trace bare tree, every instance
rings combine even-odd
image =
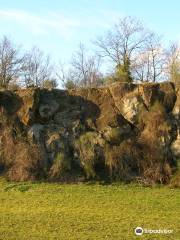
[[[72,60],[71,62],[73,74],[76,79],[76,82],[80,85],[85,87],[90,86],[90,87],[94,86],[98,86],[98,81],[100,77],[100,70],[99,72],[100,64],[100,57],[98,56],[90,56],[87,54],[87,50],[85,49],[84,45],[80,43],[79,46],[78,50],[73,54]]]
[[[65,66],[61,63],[58,71],[57,74],[58,77],[63,84],[64,87],[73,88],[80,87],[78,86],[89,87],[93,87],[98,86],[101,84],[100,79],[102,78],[99,68],[100,70],[100,57],[98,56],[90,56],[87,54],[87,50],[85,49],[84,45],[80,43],[78,50],[74,52],[74,53],[71,60],[69,68],[65,70]]]
[[[179,47],[178,43],[172,43],[169,49],[168,49],[166,54],[167,58],[166,57],[167,63],[166,61],[167,67],[167,73],[169,80],[175,83],[180,83],[180,45]]]
[[[52,77],[52,67],[50,63],[50,57],[45,55],[43,52],[36,47],[33,47],[31,51],[26,53],[23,65],[23,82],[25,83],[26,87],[29,86],[33,85],[34,86],[38,86],[43,87],[44,82],[50,81]]]
[[[113,30],[108,32],[106,36],[98,38],[95,42],[96,46],[98,46],[100,50],[99,52],[100,56],[105,57],[107,57],[115,63],[116,67],[120,66],[126,71],[130,73],[130,68],[131,62],[134,58],[134,53],[136,56],[136,51],[138,51],[142,47],[148,36],[144,29],[143,25],[136,18],[128,17],[123,17],[125,18],[120,18],[118,24],[115,25]]]
[[[144,47],[141,50],[136,56],[132,67],[133,75],[134,79],[144,82],[143,81],[149,82],[150,81],[155,82],[159,80],[163,80],[165,76],[165,52],[162,46],[161,39],[159,36],[154,33],[150,32],[152,33],[149,33],[149,36],[144,43]]]
[[[147,50],[149,54],[150,70],[150,75],[153,82],[154,82],[158,81],[161,76],[162,79],[162,75],[164,71],[165,65],[165,59],[164,50],[162,47],[161,41],[159,36],[153,33],[152,33],[148,39],[147,44]]]
[[[150,58],[150,54],[147,50],[147,52],[143,52],[138,54],[135,61],[134,62],[132,67],[133,77],[136,80],[142,82],[149,82],[151,77],[151,65]]]
[[[23,58],[24,57],[20,56],[20,47],[17,47],[5,36],[1,39],[0,44],[0,85],[4,87],[6,87],[10,86],[8,85],[16,82],[22,69],[22,64]]]
[[[68,66],[68,64],[63,63],[60,61],[58,65],[57,67],[56,65],[56,69],[55,73],[57,78],[60,82],[63,88],[64,87],[66,89],[70,89],[74,88],[74,90],[77,86],[77,85],[72,68],[70,67],[72,66]]]

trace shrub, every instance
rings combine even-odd
[[[19,85],[15,83],[12,83],[8,85],[8,90],[15,91],[21,88],[20,87]]]
[[[172,177],[170,181],[170,185],[171,187],[180,188],[180,169],[177,170],[177,171]]]
[[[65,88],[69,90],[74,89],[77,87],[75,83],[71,80],[68,80],[65,84]]]
[[[25,143],[16,143],[14,146],[14,154],[15,154],[13,159],[11,159],[11,164],[8,169],[6,175],[9,180],[14,181],[20,181],[35,180],[42,176],[43,170],[41,162],[42,157],[39,150],[38,146],[24,142]]]
[[[161,183],[168,183],[171,175],[172,175],[172,166],[171,161],[172,157],[169,152],[166,153],[163,148],[160,147],[157,142],[154,141],[153,144],[148,141],[147,142],[136,139],[132,140],[123,141],[119,146],[114,146],[107,144],[104,151],[105,157],[105,163],[109,170],[109,173],[112,179],[117,179],[125,181],[129,181],[137,179],[137,180],[142,182],[146,184]]]
[[[124,141],[118,146],[116,146],[106,145],[105,150],[105,163],[109,170],[110,176],[113,178],[123,180],[128,180],[128,181],[139,175],[139,163],[142,156],[141,151],[141,146],[132,141]]]
[[[3,169],[6,174],[6,176],[9,180],[18,181],[33,180],[37,178],[41,175],[42,171],[41,161],[42,157],[38,146],[34,144],[28,143],[22,131],[20,131],[18,123],[14,117],[8,118],[8,115],[3,113],[0,117],[0,122],[1,126],[0,131],[1,135],[0,156],[0,165],[1,169]]]
[[[57,87],[58,85],[57,81],[54,79],[50,80],[49,79],[45,80],[42,84],[42,88],[51,89],[53,89]]]
[[[78,152],[80,160],[82,166],[85,171],[87,178],[94,177],[96,176],[95,166],[100,160],[101,162],[102,155],[101,151],[101,147],[103,143],[103,140],[99,137],[97,133],[93,132],[87,132],[80,136],[80,138],[76,140],[75,145],[76,148]]]
[[[61,152],[62,153],[58,152],[56,156],[51,167],[49,171],[49,175],[50,179],[61,179],[66,172],[70,170],[71,170],[71,162],[70,160],[65,153]]]
[[[172,160],[172,154],[170,150],[170,145],[172,141],[172,133],[171,135],[172,128],[172,124],[162,103],[157,101],[150,107],[149,111],[144,114],[142,121],[144,122],[145,126],[138,140],[142,147],[143,151],[143,157],[140,165],[142,174],[141,175],[141,179],[144,183],[148,184],[152,184],[156,182],[163,183],[168,183],[170,179],[171,174]]]
[[[128,138],[130,135],[130,129],[126,129],[121,127],[120,129],[120,127],[112,128],[111,127],[107,128],[104,132],[104,137],[106,140],[107,141],[112,144],[117,145],[115,144],[120,144],[123,140]]]
[[[149,184],[158,183],[168,183],[170,179],[170,177],[172,173],[172,154],[171,152],[166,145],[160,144],[159,140],[155,139],[154,135],[153,134],[151,135],[146,137],[146,135],[145,135],[139,139],[139,143],[141,144],[143,150],[140,165],[139,164],[141,171],[141,180],[145,183]]]

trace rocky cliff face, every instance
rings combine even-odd
[[[167,183],[176,168],[177,162],[180,157],[180,86],[175,86],[171,83],[149,84],[136,84],[120,83],[102,88],[91,88],[67,91],[63,90],[26,89],[13,92],[5,91],[0,91],[0,104],[1,108],[0,117],[0,167],[1,173],[11,180],[29,180],[43,178],[50,180],[71,181],[83,180],[89,178],[114,180],[118,179],[128,181],[135,179],[141,181]]]

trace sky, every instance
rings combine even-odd
[[[77,49],[79,42],[85,43],[88,49],[93,48],[92,42],[97,36],[101,36],[115,24],[120,17],[129,16],[137,17],[139,19],[148,27],[164,37],[164,43],[167,44],[171,41],[180,41],[180,29],[179,25],[180,21],[180,0],[30,0],[0,0],[0,37],[6,35],[15,42],[22,45],[25,49],[29,49],[33,46],[37,46],[51,56],[54,61],[67,61],[71,58],[73,51]]]

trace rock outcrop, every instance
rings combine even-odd
[[[144,84],[117,83],[103,88],[91,88],[71,90],[53,90],[30,88],[12,92],[0,91],[0,130],[1,134],[0,143],[0,172],[12,180],[29,180],[43,178],[50,180],[67,181],[79,181],[91,178],[107,180],[120,180],[127,181],[136,180],[151,183],[156,182],[167,183],[175,171],[180,154],[180,87],[166,81],[166,83]]]

